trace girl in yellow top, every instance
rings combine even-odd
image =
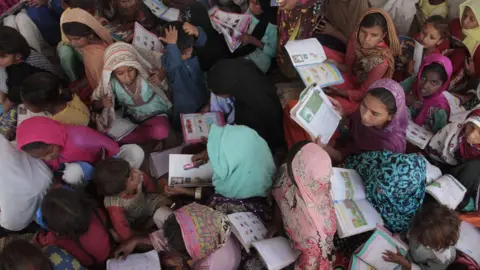
[[[76,94],[73,94],[66,89],[61,89],[61,85],[57,78],[49,73],[45,73],[36,73],[25,79],[22,83],[20,92],[25,108],[33,113],[38,113],[45,112],[53,119],[64,124],[78,125],[87,126],[90,118],[90,113],[88,108],[80,99]]]

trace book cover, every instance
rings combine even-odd
[[[225,126],[225,120],[222,112],[210,112],[207,113],[181,114],[181,122],[183,135],[185,143],[197,143],[202,142],[202,137],[208,137],[209,130],[211,125],[214,124],[218,126]]]

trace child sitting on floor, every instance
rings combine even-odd
[[[135,234],[130,225],[137,222],[152,218],[156,210],[160,207],[171,203],[168,197],[161,194],[156,193],[158,189],[153,181],[146,174],[139,170],[131,167],[128,162],[120,159],[109,158],[98,163],[95,168],[93,179],[100,195],[105,196],[104,204],[109,213],[114,228],[122,241],[128,240]]]
[[[455,246],[459,238],[461,221],[455,212],[435,201],[431,201],[423,205],[419,211],[414,217],[409,235],[409,252],[406,259],[399,253],[395,253],[387,250],[383,254],[383,259],[386,261],[399,264],[398,269],[445,270],[455,260],[456,256]]]
[[[167,71],[167,78],[172,88],[172,94],[174,113],[174,123],[177,123],[180,113],[194,113],[200,110],[208,99],[208,93],[201,68],[197,57],[193,55],[193,46],[203,47],[206,42],[206,35],[201,27],[196,27],[188,23],[177,22],[165,23],[163,36],[159,39],[165,44],[166,52],[161,58],[162,66]]]

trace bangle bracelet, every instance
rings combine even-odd
[[[201,199],[202,187],[197,187],[195,190],[195,200],[199,200]]]

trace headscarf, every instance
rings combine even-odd
[[[476,50],[480,44],[480,26],[473,29],[466,30],[462,27],[462,31],[465,36],[463,42],[468,49],[472,58],[474,54],[475,54]],[[462,17],[466,7],[470,7],[473,12],[478,20],[480,20],[480,1],[476,0],[468,0],[461,4],[460,5],[460,23],[462,23]]]
[[[459,164],[462,160],[468,159],[472,159],[480,157],[480,145],[472,145],[467,142],[465,134],[465,126],[467,123],[471,123],[480,128],[480,109],[476,109],[471,112],[463,123],[450,123],[434,135],[426,149],[426,150],[430,157],[440,162],[455,166]]]
[[[271,148],[282,146],[284,145],[282,122],[282,108],[274,87],[269,81],[267,77],[258,69],[252,61],[239,58],[235,59],[226,59],[219,62],[208,72],[208,85],[214,94],[223,94],[232,95],[235,100],[235,123],[238,125],[245,125],[255,130],[261,137],[265,139]]]
[[[116,42],[107,48],[105,52],[103,69],[101,82],[92,95],[92,100],[99,100],[106,95],[112,97],[113,107],[103,109],[100,114],[94,114],[94,117],[98,130],[103,133],[107,132],[111,128],[116,116],[115,113],[114,93],[112,89],[111,79],[113,71],[117,68],[123,66],[134,67],[138,72],[138,76],[144,79],[153,90],[155,94],[161,98],[167,106],[167,111],[172,106],[164,91],[169,89],[167,85],[155,85],[148,83],[149,72],[152,68],[152,65],[138,53],[132,45],[122,42]],[[165,111],[165,108],[157,108],[160,110]],[[137,95],[141,95],[141,93],[136,93]]]
[[[215,192],[225,197],[235,199],[244,199],[254,197],[266,197],[271,186],[274,174],[276,169],[271,152],[265,141],[253,130],[245,126],[237,126],[227,125],[223,127],[212,125],[209,133],[207,147],[208,155],[214,172],[213,181]]]
[[[396,30],[395,26],[389,14],[385,11],[381,9],[369,9],[362,17],[358,23],[354,38],[356,38],[355,47],[357,58],[356,62],[352,68],[353,74],[356,76],[359,83],[363,83],[367,78],[371,70],[378,65],[382,64],[386,60],[389,67],[383,78],[392,78],[395,70],[395,56],[401,55],[401,47]],[[384,17],[387,24],[387,33],[385,40],[388,47],[377,46],[371,49],[364,49],[358,41],[361,21],[368,15],[378,13]]]
[[[357,171],[365,183],[365,188],[367,199],[381,215],[386,226],[391,232],[399,233],[403,233],[408,231],[413,217],[417,212],[423,201],[425,195],[426,185],[426,162],[422,155],[393,153],[389,151],[381,152],[365,152],[358,155],[354,155],[349,157],[346,162],[346,168],[353,169]]]
[[[106,28],[102,26],[100,22],[96,18],[86,11],[82,9],[78,8],[68,9],[63,15],[62,13],[63,19],[63,23],[75,22],[84,24],[89,27],[95,32],[98,37],[109,45],[113,43],[113,40],[110,34]]]
[[[368,127],[364,126],[361,119],[361,115],[359,109],[351,116],[351,134],[353,138],[353,142],[351,142],[348,149],[350,153],[359,153],[365,151],[374,151],[389,150],[395,153],[404,153],[406,148],[406,131],[408,124],[408,115],[405,103],[405,94],[403,88],[396,82],[390,79],[382,79],[372,84],[369,89],[370,90],[377,88],[384,88],[391,92],[395,99],[396,103],[397,111],[390,122],[385,128],[381,129],[374,127]]]
[[[329,269],[328,256],[331,252],[333,247],[333,237],[336,231],[336,218],[331,196],[331,186],[330,179],[332,175],[331,161],[328,155],[324,150],[314,143],[301,142],[293,146],[288,156],[287,164],[282,165],[272,193],[282,213],[284,227],[290,238],[294,243],[296,249],[302,252],[297,265],[313,264],[310,269]]]
[[[200,260],[207,257],[215,251],[224,246],[231,232],[230,223],[225,215],[206,206],[194,203],[192,203],[175,211],[174,214],[181,230],[186,249],[193,261]]]
[[[466,207],[469,203],[472,198],[474,201],[474,209],[477,210],[479,209],[479,203],[480,171],[480,159],[473,159],[465,162],[451,169],[449,173],[454,177],[465,187],[467,191],[463,200],[456,208],[460,210]]]
[[[346,37],[350,37],[355,30],[357,23],[361,16],[365,13],[368,8],[368,0],[335,0],[337,1],[329,0],[326,6],[326,19],[339,31]]]
[[[428,56],[424,58],[419,70],[415,83],[413,85],[412,90],[417,99],[418,100],[423,101],[423,105],[414,121],[417,125],[423,126],[427,118],[430,113],[430,108],[433,107],[446,110],[449,114],[450,108],[448,101],[444,95],[444,91],[447,91],[450,84],[450,79],[453,72],[453,68],[450,59],[440,54],[435,53]],[[420,92],[419,84],[423,75],[423,71],[425,67],[433,63],[437,63],[443,66],[448,78],[446,82],[434,93],[428,97],[423,97]]]

